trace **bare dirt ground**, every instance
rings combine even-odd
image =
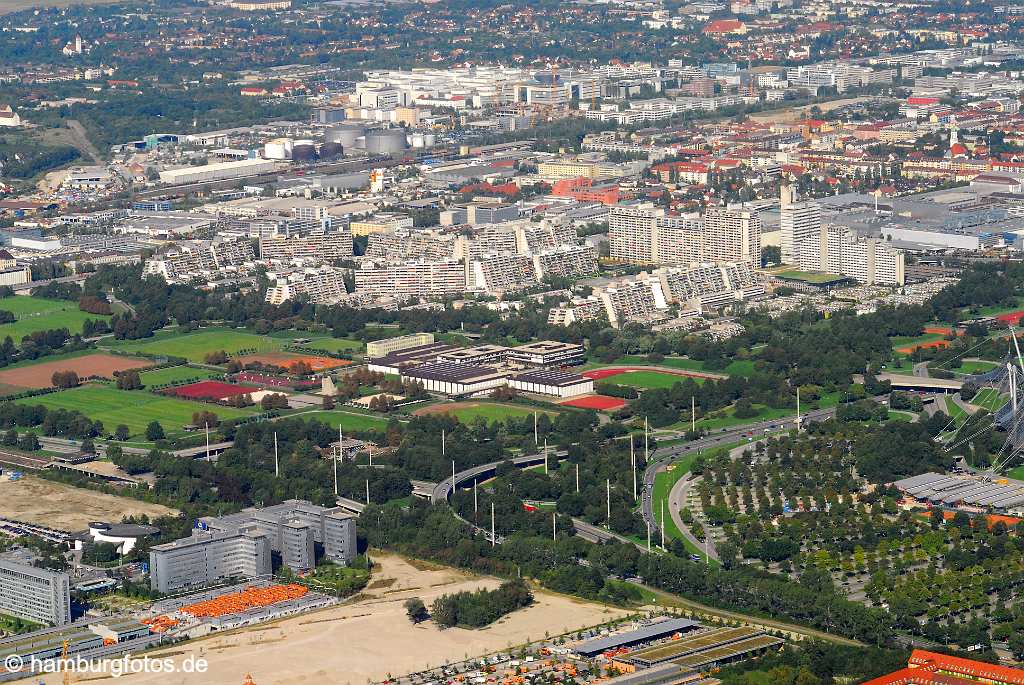
[[[53,482],[27,475],[18,481],[0,480],[0,517],[9,518],[70,532],[80,531],[87,528],[90,521],[120,522],[123,516],[145,514],[151,517],[177,514],[176,510],[157,504],[152,504]]]
[[[129,369],[138,369],[153,365],[150,360],[109,354],[90,354],[84,356],[50,362],[46,362],[0,371],[0,383],[26,388],[46,388],[52,386],[52,375],[58,371],[74,370],[80,377],[97,376],[112,378],[115,371],[123,371]]]
[[[209,669],[202,679],[203,685],[239,685],[247,673],[260,685],[292,685],[322,683],[358,685],[431,667],[543,638],[546,630],[553,635],[625,616],[625,611],[537,591],[535,604],[481,630],[452,629],[441,631],[431,621],[414,627],[406,617],[403,602],[410,597],[420,597],[428,606],[441,594],[498,586],[497,579],[475,577],[447,568],[424,567],[392,555],[375,554],[374,559],[380,566],[360,601],[258,627],[178,645],[151,653],[155,658],[164,652],[179,664],[190,655],[201,656],[208,661]],[[195,675],[133,674],[117,679],[127,685],[151,683],[162,685],[194,685]]]
[[[812,107],[816,106],[823,112],[827,112],[837,108],[870,100],[873,97],[863,96],[862,97],[850,98],[791,108],[762,112],[749,115],[750,119],[758,122],[793,123],[807,118]]]

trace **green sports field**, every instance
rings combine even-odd
[[[305,343],[300,347],[310,349],[336,353],[343,352],[359,352],[365,349],[365,345],[359,341],[343,338],[336,338],[326,337],[312,340],[311,342]]]
[[[642,389],[651,389],[670,388],[676,384],[685,381],[687,377],[669,373],[644,370],[646,371],[631,371],[608,377],[600,381]],[[697,383],[703,383],[705,379],[697,377],[688,377]]]
[[[37,331],[67,328],[71,334],[81,333],[85,319],[102,320],[109,320],[109,316],[85,313],[79,310],[77,302],[24,296],[12,296],[0,299],[0,309],[12,312],[17,320],[13,323],[0,325],[0,340],[9,335],[16,343],[23,337]]]
[[[666,356],[662,361],[655,363],[648,360],[646,356],[636,355],[627,355],[617,359],[614,365],[657,366],[689,371],[701,371],[714,374],[749,376],[755,372],[755,361],[749,359],[732,361],[723,369],[707,369],[705,361],[678,357]],[[586,369],[610,366],[606,364],[587,364]]]
[[[144,386],[159,386],[174,383],[182,383],[190,381],[197,381],[223,375],[218,372],[210,369],[198,368],[183,365],[139,373]]]
[[[133,439],[143,439],[147,425],[154,420],[160,423],[168,437],[183,435],[182,427],[190,423],[194,412],[202,410],[212,411],[221,419],[237,418],[254,414],[256,409],[240,409],[161,396],[144,391],[122,391],[108,385],[88,384],[73,389],[17,400],[18,404],[46,406],[51,409],[77,410],[92,419],[102,421],[107,432],[113,432],[117,425],[124,424],[129,427]]]
[[[552,416],[558,412],[541,410],[508,404],[492,402],[469,402],[452,404],[450,409],[446,409],[444,404],[438,405],[434,411],[439,412],[443,411],[451,415],[463,423],[471,423],[481,417],[487,422],[501,422],[511,418],[519,418],[532,417],[535,412]]]
[[[152,355],[180,357],[195,362],[202,362],[207,354],[218,351],[234,354],[244,350],[255,350],[259,352],[278,351],[286,341],[241,330],[225,329],[204,329],[193,333],[183,334],[164,333],[152,340],[133,341],[112,346],[120,351]]]
[[[998,393],[1000,392],[993,388],[982,388],[970,401],[970,403],[984,408],[992,412],[994,412],[1003,407],[1009,400],[1009,396]]]

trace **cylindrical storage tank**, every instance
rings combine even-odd
[[[414,148],[423,148],[425,143],[424,142],[424,135],[417,133],[408,136],[408,140],[410,145]]]
[[[356,141],[365,134],[365,127],[359,124],[338,124],[329,128],[325,134],[325,142],[332,143],[337,143],[348,149],[356,147]]]
[[[299,162],[306,162],[315,160],[317,157],[316,147],[310,142],[304,142],[301,144],[296,144],[292,150],[292,160]]]
[[[396,154],[405,150],[408,146],[405,132],[401,129],[385,129],[381,130],[375,130],[367,132],[365,136],[365,148],[368,153],[375,154]]]
[[[326,159],[340,157],[344,155],[344,148],[341,144],[334,142],[327,142],[322,145],[319,152],[320,157]]]
[[[436,143],[436,134],[428,133],[423,135],[424,143],[424,147],[433,147]]]
[[[290,158],[291,148],[290,142],[283,139],[276,139],[267,142],[264,147],[264,158],[270,159],[284,160]]]

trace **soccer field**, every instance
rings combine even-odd
[[[479,418],[483,418],[487,423],[502,422],[511,418],[519,418],[532,417],[535,412],[553,417],[557,412],[497,402],[469,401],[446,403],[435,404],[417,410],[413,413],[418,416],[434,414],[448,414],[463,423],[471,423]]]
[[[121,351],[151,355],[180,357],[196,362],[202,362],[207,354],[218,351],[224,351],[230,355],[243,351],[267,352],[279,350],[285,341],[240,330],[224,329],[206,329],[186,334],[164,334],[153,340],[132,341],[124,344],[117,344],[115,348]]]
[[[326,337],[311,340],[311,341],[302,345],[302,348],[338,353],[345,352],[357,352],[362,351],[365,347],[363,343],[359,341],[342,338],[336,338]]]
[[[89,384],[73,389],[17,400],[20,405],[42,405],[51,409],[76,410],[94,420],[102,421],[106,432],[111,433],[120,423],[128,426],[133,439],[143,438],[147,425],[154,420],[160,423],[168,437],[184,434],[183,426],[190,423],[194,412],[204,410],[213,411],[221,420],[251,415],[256,409],[241,409],[164,397],[143,391],[123,391],[107,385]]]
[[[101,320],[109,320],[109,316],[88,313],[79,310],[77,302],[24,296],[0,297],[0,309],[12,312],[17,320],[13,323],[0,325],[0,340],[9,335],[17,343],[25,336],[37,331],[67,328],[71,334],[82,333],[82,327],[86,319]]]
[[[676,384],[685,381],[688,377],[656,371],[629,371],[624,373],[611,376],[604,380],[611,383],[643,389],[655,389],[670,388]],[[689,377],[698,384],[703,383],[705,379],[697,377]]]

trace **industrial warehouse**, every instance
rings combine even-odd
[[[975,474],[961,474],[947,475],[933,472],[929,472],[894,482],[892,485],[916,502],[925,506],[937,506],[949,508],[961,508],[967,511],[979,513],[989,511],[1017,516],[1024,515],[1024,482],[1003,478],[994,480]]]
[[[560,398],[569,398],[594,392],[594,380],[559,368],[580,363],[586,358],[583,345],[553,341],[542,341],[515,347],[488,344],[465,348],[434,342],[419,345],[420,340],[409,336],[410,346],[403,349],[392,348],[385,356],[368,359],[368,370],[401,376],[403,380],[420,382],[425,390],[455,397],[463,397],[489,393],[500,387],[509,387],[523,392]]]

